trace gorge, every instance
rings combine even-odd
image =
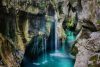
[[[0,0],[0,67],[100,67],[100,0]]]

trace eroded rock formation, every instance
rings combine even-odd
[[[19,67],[21,63],[26,50],[26,54],[30,55],[33,59],[33,52],[29,52],[25,49],[28,47],[26,46],[32,47],[35,45],[32,45],[34,38],[40,39],[39,40],[39,44],[41,44],[41,39],[44,38],[48,41],[49,41],[51,33],[52,25],[51,21],[52,22],[54,22],[56,18],[57,24],[57,29],[59,33],[58,36],[61,41],[63,41],[67,38],[66,33],[65,33],[68,28],[72,30],[77,34],[74,35],[77,35],[75,43],[76,43],[75,45],[76,51],[74,50],[76,53],[72,52],[75,54],[77,54],[76,57],[75,67],[88,67],[92,65],[93,67],[97,67],[100,66],[100,46],[99,39],[100,41],[100,36],[98,31],[100,31],[100,1],[98,0],[0,0],[0,65],[8,67]],[[36,57],[40,54],[36,52]],[[41,48],[41,45],[37,46],[34,46]],[[34,51],[33,47],[32,50],[30,49],[32,51]],[[40,49],[40,53],[42,49]],[[78,52],[77,50],[78,48]]]

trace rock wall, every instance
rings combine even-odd
[[[96,15],[100,13],[99,12],[100,8],[99,10],[100,5],[98,0],[81,0],[82,6],[82,10],[79,14],[78,12],[78,17],[80,21],[79,22],[81,23],[78,23],[76,30],[79,30],[80,28],[80,31],[78,35],[77,36],[76,41],[77,41],[75,45],[78,49],[78,54],[77,52],[76,58],[75,67],[99,67],[100,65],[100,57],[99,53],[100,55],[99,48],[100,50],[99,46],[100,48],[99,37],[100,39],[99,34],[100,34],[99,30],[100,32],[98,25],[100,24],[96,22],[99,20],[100,20],[100,19],[97,18],[100,16]]]
[[[58,26],[58,31],[62,33],[59,33],[59,38],[64,39],[66,37],[64,33],[64,31],[62,27],[62,23],[64,19],[63,20],[64,16],[62,15],[63,16],[59,15],[62,14],[62,7],[62,3],[60,7],[59,5],[59,10],[58,9],[58,4],[62,2],[63,4],[64,2],[64,0],[58,0],[60,1],[52,0],[36,0],[38,1],[34,0],[0,0],[0,66],[13,67],[19,67],[23,58],[26,48],[32,41],[32,39],[33,39],[37,36],[39,36],[41,41],[41,37],[44,36],[44,32],[42,31],[42,27],[45,27],[40,25],[42,25],[42,22],[40,21],[46,21],[46,31],[45,36],[48,38],[50,34],[51,24],[52,19],[53,19],[55,14],[57,14],[57,18],[58,17],[61,19],[58,22],[57,28]],[[45,18],[45,20],[42,20],[42,16],[46,17]],[[61,13],[59,13],[59,11],[60,10]],[[41,47],[40,45],[39,47]]]
[[[78,53],[76,57],[75,67],[99,67],[100,66],[100,52],[99,51],[100,51],[100,43],[99,43],[100,41],[99,40],[100,40],[100,36],[99,36],[100,35],[100,32],[94,32],[90,34],[90,38],[87,39],[83,38],[78,40],[78,42],[75,44],[77,46],[79,52]],[[94,57],[95,55],[96,57]],[[93,58],[94,57],[94,58]]]
[[[51,23],[53,18],[57,15],[57,18],[56,18],[58,22],[57,25],[57,29],[59,33],[58,35],[61,40],[64,41],[67,37],[65,34],[65,30],[70,27],[76,31],[74,32],[78,35],[77,36],[75,43],[76,43],[75,45],[78,49],[78,51],[74,51],[79,53],[76,56],[76,58],[75,67],[88,67],[89,64],[91,66],[91,62],[93,66],[94,65],[93,62],[98,65],[99,64],[98,58],[96,61],[93,57],[92,61],[90,60],[89,59],[96,54],[96,57],[99,56],[99,49],[100,45],[95,44],[98,43],[99,43],[99,37],[98,35],[95,39],[92,34],[94,34],[93,32],[95,32],[100,31],[100,1],[98,0],[0,0],[0,65],[10,67],[19,67],[22,60],[23,56],[25,52],[26,47],[31,43],[32,39],[37,36],[44,36],[44,32],[40,30],[43,28],[41,26],[39,27],[38,25],[41,25],[41,21],[41,16],[44,16],[45,17],[46,25],[46,36],[48,39],[50,35]],[[91,45],[91,41],[94,41],[95,45],[92,43]],[[95,33],[95,34],[99,34],[100,33]],[[95,67],[97,67],[96,65]],[[91,47],[92,46],[94,47]],[[100,58],[99,59],[100,61]]]

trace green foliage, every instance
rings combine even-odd
[[[97,60],[98,62],[98,55],[95,55],[93,56],[88,60],[93,62],[93,64],[89,64],[88,67],[98,67]]]
[[[68,21],[67,26],[70,27],[74,26],[73,25],[72,19],[71,19],[69,20]]]
[[[68,28],[75,26],[74,25],[75,17],[73,18],[68,20],[66,24]]]
[[[57,0],[50,0],[50,1],[54,8],[55,7],[57,6],[56,1]]]
[[[46,16],[46,20],[47,22],[51,22],[51,17],[50,16]]]
[[[97,65],[95,65],[89,64],[88,67],[97,67]]]
[[[70,0],[71,4],[72,4],[78,0]]]
[[[100,20],[97,20],[97,24],[100,24]]]
[[[94,55],[96,56],[92,56],[90,59],[90,61],[97,61],[98,57],[98,55]]]
[[[51,0],[53,4],[55,4],[55,0]]]
[[[39,8],[43,10],[44,8],[45,10],[46,5],[45,1],[42,0],[40,4],[39,2]]]
[[[99,67],[100,65],[100,64],[97,64],[93,62],[93,64],[88,64],[88,67]]]
[[[76,46],[74,44],[73,47],[71,49],[71,53],[73,56],[77,56],[76,55],[78,52],[78,50]]]

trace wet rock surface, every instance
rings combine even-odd
[[[93,67],[98,67],[98,66],[100,63],[99,64],[100,60],[99,57],[100,57],[99,54],[100,54],[99,49],[100,51],[100,40],[99,42],[100,38],[100,32],[93,32],[92,34],[91,32],[90,38],[86,39],[85,38],[83,39],[79,39],[77,43],[75,44],[77,47],[79,52],[78,53],[76,57],[75,67],[88,67],[88,65],[92,65],[90,67],[93,65],[95,66]],[[95,55],[99,56],[95,58],[93,60],[89,61],[90,58],[94,56]],[[92,62],[95,61],[95,63]],[[94,37],[94,35],[95,35],[95,36]],[[91,62],[91,63],[90,64],[90,62]],[[81,64],[78,64],[79,63]]]
[[[30,56],[31,54],[31,58],[36,58],[32,56],[34,55],[35,57],[35,54],[37,58],[38,56],[44,48],[42,49],[42,40],[46,40],[49,44],[51,42],[50,39],[54,33],[51,32],[54,31],[53,26],[53,22],[55,22],[55,18],[58,23],[56,24],[57,26],[58,36],[60,41],[62,41],[67,40],[66,29],[69,29],[76,33],[73,35],[77,35],[75,43],[75,49],[73,47],[73,50],[76,50],[76,51],[72,53],[76,55],[76,58],[75,67],[96,67],[100,66],[100,31],[100,4],[99,0],[0,0],[0,65],[3,65],[9,67],[19,67],[22,61],[24,55],[27,54],[27,56]],[[39,48],[39,51],[37,51],[33,54],[34,50],[37,50],[35,49]],[[46,47],[50,47],[50,45]],[[56,18],[55,16],[56,14]]]

